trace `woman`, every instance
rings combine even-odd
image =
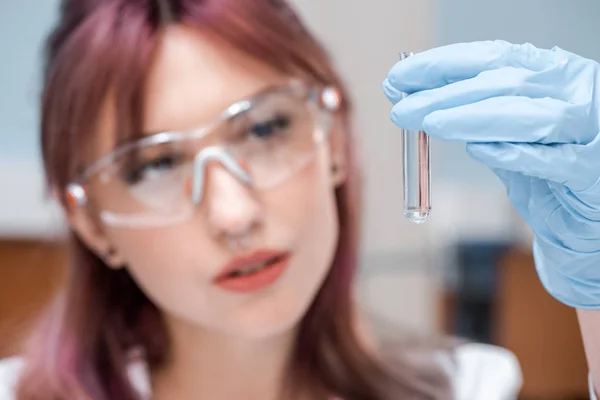
[[[5,362],[5,374],[18,383],[7,395],[21,400],[40,399],[316,399],[338,397],[346,399],[450,398],[452,390],[442,363],[423,359],[411,362],[399,343],[385,352],[358,319],[351,292],[356,260],[358,223],[358,182],[348,121],[350,108],[344,87],[323,50],[283,1],[118,0],[90,1],[65,1],[59,25],[49,39],[42,109],[42,147],[49,184],[65,208],[72,231],[72,264],[67,285],[42,327],[25,362]],[[474,346],[458,353],[458,363],[466,364],[483,354]],[[483,350],[484,358],[504,360],[506,356]],[[470,380],[457,378],[459,391],[468,389]]]
[[[405,343],[384,343],[361,316],[351,296],[358,240],[358,178],[349,126],[350,106],[344,87],[324,52],[285,3],[277,0],[66,0],[58,27],[49,39],[42,108],[42,148],[48,183],[64,208],[71,228],[72,260],[67,285],[37,331],[28,357],[0,363],[0,387],[6,398],[22,400],[57,399],[363,399],[503,399],[515,397],[520,380],[513,356],[499,349],[467,344],[433,351]],[[399,80],[391,79],[386,91],[393,101]]]

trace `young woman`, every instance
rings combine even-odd
[[[428,348],[397,339],[385,341],[363,317],[353,299],[352,287],[357,261],[360,186],[349,121],[351,109],[346,91],[325,52],[283,0],[65,0],[59,24],[48,41],[42,109],[42,148],[49,185],[63,206],[71,229],[71,262],[67,284],[36,332],[27,355],[0,363],[0,398],[21,400],[334,399],[506,399],[515,397],[521,380],[515,358],[503,350],[474,344]],[[391,79],[385,91],[394,102],[399,79]]]

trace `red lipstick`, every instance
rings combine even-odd
[[[265,288],[271,285],[281,276],[285,269],[290,258],[290,253],[286,252],[269,250],[258,250],[246,256],[238,257],[229,262],[213,280],[216,285],[224,289],[235,292],[254,292]]]

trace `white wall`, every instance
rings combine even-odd
[[[359,137],[365,177],[365,204],[363,264],[360,292],[366,307],[408,327],[423,331],[435,330],[436,282],[427,268],[430,260],[425,257],[427,227],[414,225],[405,220],[403,214],[401,140],[398,129],[391,122],[389,116],[391,105],[382,93],[381,85],[392,65],[398,61],[398,52],[407,50],[416,51],[431,47],[434,41],[432,1],[384,0],[359,1],[355,0],[296,0],[296,4],[308,23],[327,46],[347,82],[355,103],[357,132]]]
[[[48,31],[57,12],[58,0],[21,0],[17,1],[0,1],[0,52],[2,59],[0,66],[0,236],[51,236],[61,225],[61,220],[56,208],[45,198],[38,146],[38,123],[39,119],[38,104],[40,80],[41,41]]]
[[[51,238],[63,232],[64,225],[62,216],[54,202],[50,201],[46,192],[42,172],[38,162],[33,160],[13,160],[5,158],[0,160],[0,237],[8,237],[13,238],[20,237],[27,238],[32,237]]]
[[[0,53],[2,57],[0,68],[0,159],[12,158],[21,159],[25,158],[29,161],[34,161],[37,156],[37,140],[36,135],[38,119],[38,113],[37,109],[39,89],[39,77],[40,41],[47,31],[56,12],[58,0],[20,0],[18,1],[0,1]]]
[[[390,122],[389,113],[391,105],[382,93],[381,85],[392,65],[398,61],[398,52],[405,50],[417,50],[430,47],[433,42],[433,15],[430,1],[384,0],[369,1],[329,0],[325,1],[307,0],[295,0],[309,24],[329,48],[351,91],[356,108],[356,127],[361,144],[359,149],[363,155],[366,189],[365,232],[365,252],[372,252],[419,246],[420,237],[424,230],[409,225],[402,215],[402,199],[401,144],[399,130]]]

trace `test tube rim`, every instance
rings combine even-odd
[[[400,60],[403,60],[407,58],[415,55],[415,52],[411,51],[402,51],[404,52],[400,52],[399,55]]]

